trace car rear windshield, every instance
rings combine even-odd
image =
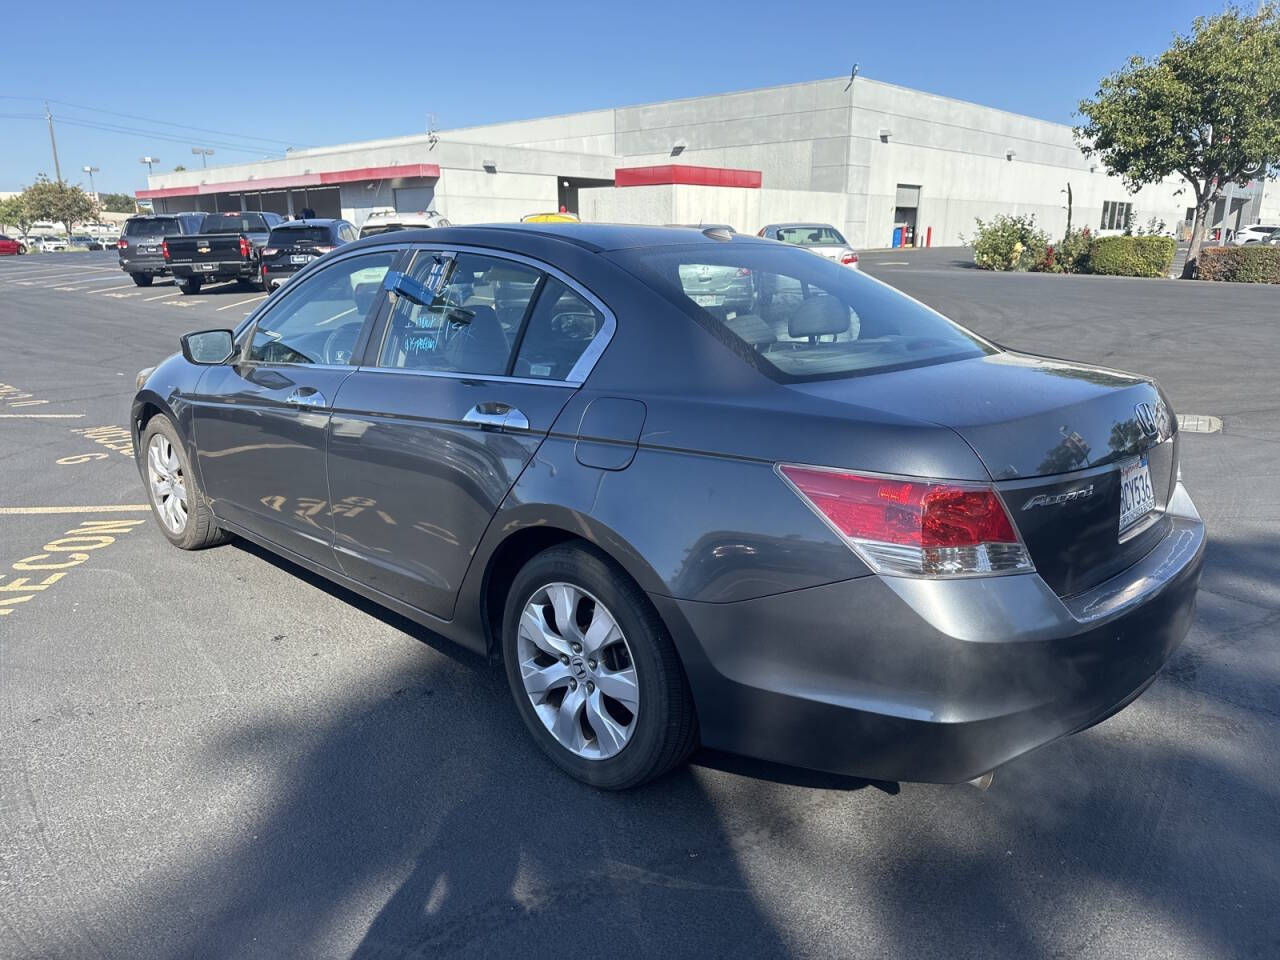
[[[796,245],[806,246],[846,245],[845,239],[834,227],[824,226],[780,227],[777,232],[779,240]]]
[[[125,236],[132,237],[161,237],[180,233],[179,222],[174,218],[157,218],[155,219],[134,219],[127,222],[125,228]]]
[[[407,228],[399,223],[385,223],[374,226],[366,226],[361,229],[360,234],[361,238],[369,237],[403,230]]]
[[[270,233],[269,245],[275,246],[288,245],[306,242],[322,244],[331,242],[330,230],[325,227],[293,227],[291,228],[277,228]]]
[[[629,249],[613,254],[617,263],[659,292],[763,373],[782,382],[837,378],[933,364],[994,353],[996,348],[928,307],[863,274],[800,249],[774,244],[729,242]]]
[[[262,214],[250,213],[241,214],[216,214],[208,216],[204,221],[200,232],[205,234],[224,233],[259,232],[268,229]]]

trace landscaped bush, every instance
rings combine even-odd
[[[1201,248],[1195,269],[1197,279],[1242,282],[1280,283],[1280,247],[1262,244],[1250,244],[1241,246]]]
[[[1160,236],[1112,236],[1096,238],[1092,242],[1088,251],[1089,272],[1104,275],[1143,277],[1163,277],[1168,275],[1176,249],[1176,242],[1172,237]]]
[[[1088,256],[1091,240],[1091,236],[1088,227],[1068,232],[1051,250],[1052,256],[1047,266],[1048,271],[1059,273],[1081,273],[1088,272]]]
[[[1034,215],[997,215],[993,220],[986,222],[979,218],[975,219],[977,231],[972,241],[975,264],[980,268],[1001,271],[1043,269],[1048,257],[1049,240],[1046,234],[1036,228]]]

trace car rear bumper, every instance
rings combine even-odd
[[[168,267],[162,255],[132,255],[120,256],[119,261],[120,268],[125,272],[130,273],[146,274],[155,276],[168,274]]]
[[[223,281],[233,279],[251,279],[256,277],[256,263],[249,261],[221,261],[201,263],[172,263],[169,268],[176,278],[194,278],[206,281]]]
[[[273,264],[262,269],[262,280],[274,287],[282,285],[290,279],[298,272],[303,269],[305,265]]]
[[[974,778],[1032,749],[1106,719],[1140,695],[1181,642],[1192,622],[1205,542],[1203,525],[1182,487],[1170,506],[1171,530],[1140,562],[1078,597],[1059,599],[1036,574],[969,579],[929,580],[871,576],[737,603],[717,604],[653,597],[680,650],[696,701],[704,745],[767,760],[873,779],[958,782]]]

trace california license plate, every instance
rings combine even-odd
[[[1144,456],[1122,467],[1121,476],[1119,531],[1122,533],[1145,517],[1155,506],[1155,499],[1150,477],[1148,459]]]
[[[145,254],[153,254],[158,252],[158,248],[154,246],[144,246],[139,248],[139,252]]]
[[[290,260],[291,264],[301,265],[309,263],[313,258],[312,256],[304,255],[291,255]]]
[[[701,306],[719,306],[723,304],[723,296],[708,294],[694,294],[690,297],[695,303]]]

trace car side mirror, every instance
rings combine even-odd
[[[189,362],[198,365],[222,365],[230,360],[235,350],[234,335],[232,331],[227,329],[218,329],[189,333],[180,338],[183,357]]]
[[[432,303],[434,296],[430,289],[403,273],[395,271],[388,271],[384,277],[383,286],[387,292],[403,297],[416,305],[426,307]]]

